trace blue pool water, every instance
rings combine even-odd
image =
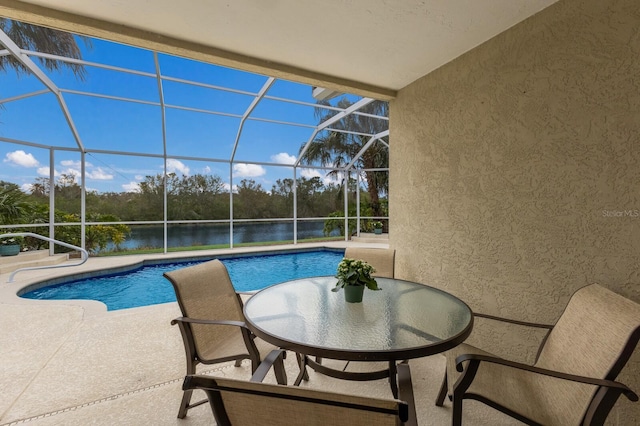
[[[161,275],[165,272],[185,267],[207,260],[200,261],[168,263],[144,266],[139,269],[119,274],[110,274],[97,277],[48,286],[20,295],[24,298],[54,300],[83,299],[97,300],[106,304],[108,310],[116,310],[176,301],[174,291],[168,280]],[[226,266],[236,291],[249,291],[258,290],[271,285],[293,279],[325,275],[335,275],[338,264],[344,255],[342,251],[321,250],[317,251],[252,256],[220,259]]]

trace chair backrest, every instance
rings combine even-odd
[[[572,296],[563,313],[550,333],[539,355],[536,366],[578,375],[614,380],[629,359],[640,337],[640,305],[597,284],[593,284],[580,289]]]
[[[203,389],[207,394],[217,424],[221,426],[234,425],[249,425],[254,424],[264,426],[297,425],[313,426],[338,425],[360,426],[381,425],[401,425],[407,420],[409,409],[406,403],[396,400],[374,398],[326,392],[293,386],[284,386],[206,376],[186,376],[183,389]]]
[[[163,275],[172,283],[183,316],[194,319],[244,321],[241,305],[224,264],[217,259],[192,266],[168,272]],[[212,345],[218,344],[239,333],[237,327],[214,327],[198,324],[191,324],[196,350],[201,357]]]
[[[540,352],[535,366],[576,375],[609,380],[614,381],[631,356],[640,338],[640,305],[594,283],[581,289],[572,296],[563,313],[549,334]],[[562,424],[570,424],[568,418],[582,415],[596,399],[598,387],[582,385],[571,381],[554,380],[549,382],[546,388],[559,412],[568,417]]]
[[[376,271],[373,276],[377,277],[394,278],[395,249],[388,249],[351,247],[347,247],[344,256],[346,258],[363,260],[373,266]]]

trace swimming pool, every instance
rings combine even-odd
[[[74,280],[39,288],[20,295],[25,298],[47,300],[91,299],[105,303],[108,310],[116,310],[176,301],[175,294],[169,281],[161,275],[165,272],[185,267],[213,259],[208,258],[185,262],[178,262],[146,265],[123,273],[111,273],[106,270],[102,275],[86,279]],[[236,291],[253,291],[278,283],[299,278],[324,275],[334,275],[338,265],[344,254],[344,250],[322,250],[256,255],[237,257],[218,257],[226,266]]]

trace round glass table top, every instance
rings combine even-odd
[[[348,360],[377,360],[406,359],[438,353],[458,345],[470,334],[473,322],[472,311],[465,303],[444,291],[420,284],[396,279],[376,278],[380,291],[365,290],[362,303],[346,303],[343,291],[331,292],[337,281],[336,277],[327,276],[295,280],[268,287],[256,293],[245,304],[244,311],[247,322],[256,335],[280,347],[311,355]]]

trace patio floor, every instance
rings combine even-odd
[[[204,405],[191,410],[184,420],[176,419],[185,367],[184,352],[178,328],[170,326],[170,320],[180,315],[177,302],[109,312],[96,302],[30,301],[16,297],[15,292],[30,282],[70,273],[64,269],[18,273],[15,283],[7,283],[8,274],[0,275],[0,353],[1,365],[0,386],[3,390],[0,399],[0,425],[166,425],[209,425],[214,423],[209,407]],[[450,425],[450,402],[440,409],[434,405],[444,366],[444,357],[439,355],[410,361],[419,424]],[[310,379],[304,386],[341,392],[383,397],[391,397],[387,382],[383,380],[368,382],[347,382],[323,376],[310,371]],[[465,401],[465,425],[507,425],[520,424],[478,403]],[[250,375],[249,363],[245,362],[241,367],[234,367],[232,363],[216,366],[202,366],[201,373],[249,379]],[[123,258],[93,258],[77,269],[88,270],[137,261],[136,255]],[[290,382],[296,375],[295,355],[286,358]],[[359,368],[363,364],[351,364],[349,368]],[[345,243],[331,244],[344,247]],[[274,382],[271,374],[267,380]],[[305,244],[294,248],[309,247]],[[172,253],[172,258],[180,255]]]

